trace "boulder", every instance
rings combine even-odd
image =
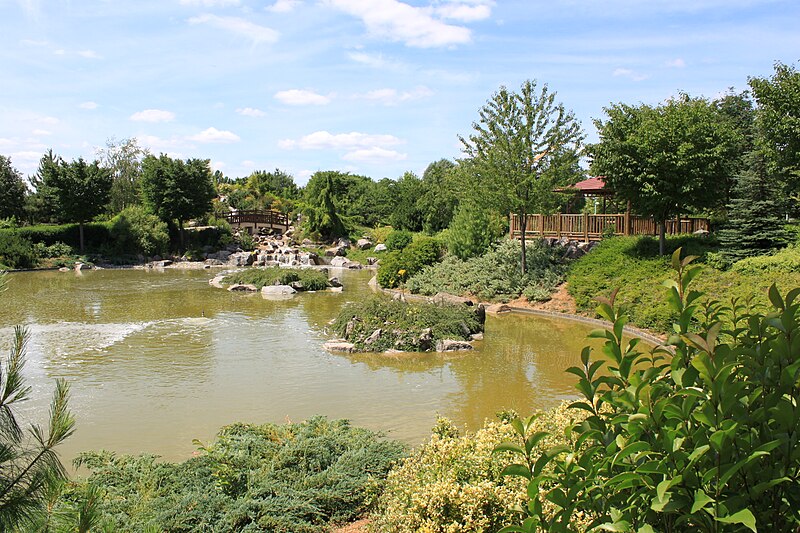
[[[377,244],[374,249],[375,252],[380,252],[387,251],[387,248],[385,244],[381,243],[379,244]]]
[[[324,251],[326,257],[332,257],[345,256],[347,247],[340,247],[338,246],[336,247],[329,248]]]
[[[485,309],[486,313],[493,314],[497,314],[509,312],[512,310],[507,304],[497,303],[499,304],[494,304],[490,305]]]
[[[338,277],[331,277],[328,281],[329,286],[332,287],[338,288],[343,286],[341,282]]]
[[[357,241],[356,246],[359,250],[364,250],[368,249],[372,247],[372,243],[370,240],[361,238]]]
[[[304,240],[303,238],[302,245],[305,246],[312,246],[314,243],[310,239],[306,238]]]
[[[171,265],[174,263],[170,260],[161,260],[157,261],[153,261],[151,264],[153,268],[163,268]],[[77,266],[76,264],[76,270],[77,268],[78,264]]]
[[[433,336],[431,328],[424,328],[420,333],[418,340],[419,351],[429,351],[433,349]]]
[[[258,292],[258,288],[254,285],[250,284],[233,284],[226,290],[233,292]]]
[[[248,252],[239,252],[231,254],[228,258],[228,264],[232,266],[240,267],[249,266],[253,264],[255,260],[255,254]]]
[[[366,257],[367,265],[368,265],[372,266],[377,264],[379,260],[375,257]]]
[[[377,329],[368,337],[364,340],[365,347],[366,346],[370,346],[376,342],[380,339],[382,333],[382,329]]]
[[[322,264],[319,257],[316,253],[310,252],[306,252],[308,253],[303,253],[299,255],[299,259],[301,264],[310,265],[317,265]]]
[[[476,341],[482,341],[484,338],[484,334],[482,333],[476,333],[471,335],[471,340]]]
[[[372,288],[376,288],[378,287],[377,276],[374,276],[369,280],[368,285],[368,286]]]
[[[334,267],[338,267],[347,268],[352,262],[345,257],[337,256],[330,261],[330,265]]]
[[[218,275],[213,278],[209,280],[209,284],[214,287],[219,288],[224,288],[223,284],[222,286],[222,282],[224,279],[225,275]]]
[[[330,341],[323,344],[323,348],[328,351],[337,352],[351,353],[355,351],[355,344],[342,341]]]
[[[475,311],[476,317],[481,325],[483,326],[485,324],[486,318],[486,308],[484,304],[480,304],[476,307]]]
[[[299,292],[301,291],[305,291],[306,290],[302,282],[300,281],[294,281],[289,284],[289,286]]]
[[[349,269],[354,270],[358,270],[363,268],[363,264],[362,266],[361,263],[354,261],[349,261],[346,266]]]
[[[462,305],[472,306],[475,304],[471,299],[457,296],[447,293],[443,292],[439,292],[431,298],[431,302],[439,304]]]
[[[292,287],[288,285],[267,285],[261,288],[261,295],[283,296],[295,294],[297,291]]]
[[[345,249],[350,247],[351,243],[350,239],[344,238],[340,238],[336,241],[335,245],[339,247],[345,248]]]
[[[463,351],[472,350],[473,348],[471,344],[467,341],[447,339],[444,339],[437,342],[436,347],[437,352]]]
[[[209,258],[204,261],[205,266],[219,266],[224,265],[223,261],[222,261],[218,259],[213,259]]]

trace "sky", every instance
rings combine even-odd
[[[302,186],[316,170],[340,170],[378,178],[398,178],[408,170],[420,175],[431,161],[462,156],[458,137],[469,135],[479,110],[501,85],[516,91],[527,78],[547,84],[566,108],[573,110],[591,143],[598,138],[592,119],[603,118],[603,108],[616,102],[656,104],[682,92],[711,99],[729,90],[746,90],[748,77],[769,77],[776,61],[796,65],[800,57],[800,2],[793,0],[328,0],[0,0],[0,150],[24,176],[35,173],[41,154],[50,149],[66,159],[91,158],[110,140],[132,138],[156,155],[209,159],[213,168],[234,179],[258,170],[284,169]]]

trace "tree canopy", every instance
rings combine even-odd
[[[466,137],[459,137],[465,154],[470,159],[483,195],[482,202],[492,201],[502,213],[515,212],[521,217],[522,240],[521,267],[523,274],[526,270],[525,247],[526,215],[535,211],[548,212],[554,204],[553,186],[566,177],[577,181],[578,175],[570,173],[575,169],[583,136],[582,128],[573,113],[556,101],[556,93],[550,91],[546,84],[539,87],[535,80],[524,81],[517,94],[502,86],[479,111],[479,120],[473,123],[473,133]]]
[[[10,158],[0,155],[0,219],[12,217],[19,219],[23,217],[24,213],[24,205],[27,192],[27,187],[21,174],[17,169],[13,167]]]
[[[114,138],[107,139],[105,148],[98,149],[97,154],[104,166],[110,170],[113,178],[110,194],[110,209],[111,213],[117,213],[130,206],[139,204],[141,200],[139,189],[139,181],[142,169],[141,164],[143,158],[149,154],[149,150],[139,146],[136,138],[123,139],[118,141]]]
[[[714,106],[708,100],[681,95],[658,106],[615,104],[605,109],[606,120],[594,120],[601,140],[590,148],[592,158],[591,169],[594,174],[604,176],[607,185],[619,197],[630,202],[632,209],[641,214],[654,217],[660,224],[660,251],[664,253],[665,220],[691,209],[707,208],[724,203],[726,186],[720,186],[730,180],[735,153],[737,134],[730,120],[724,120]]]

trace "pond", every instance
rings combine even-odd
[[[162,270],[108,270],[64,273],[49,271],[10,274],[8,290],[0,297],[0,348],[7,353],[14,324],[25,324],[31,332],[26,373],[33,390],[24,415],[44,421],[56,377],[63,377],[71,383],[70,405],[78,420],[75,434],[59,449],[67,461],[83,450],[106,449],[122,453],[150,452],[172,460],[185,459],[196,449],[191,440],[210,441],[221,426],[238,421],[257,423],[299,421],[315,414],[350,419],[353,423],[385,432],[389,436],[415,445],[427,438],[438,414],[451,418],[460,426],[475,429],[501,409],[512,408],[524,414],[553,405],[575,395],[575,378],[563,371],[576,363],[591,326],[570,321],[511,314],[487,317],[485,340],[477,343],[475,351],[456,354],[330,354],[321,347],[330,337],[325,327],[346,302],[368,297],[370,271],[335,271],[346,286],[342,293],[305,293],[279,302],[210,287],[211,270]]]

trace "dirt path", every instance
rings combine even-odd
[[[333,533],[367,533],[367,526],[369,523],[369,519],[364,518],[352,523],[333,529]]]

